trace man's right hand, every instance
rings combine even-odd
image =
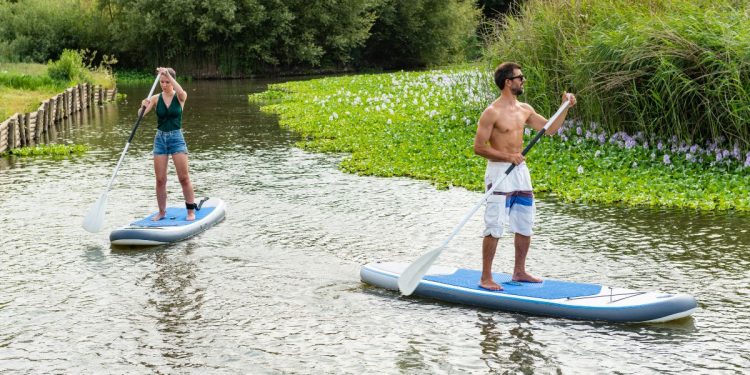
[[[524,162],[525,158],[521,153],[511,153],[513,154],[508,154],[507,161],[513,164],[518,165],[519,165]]]

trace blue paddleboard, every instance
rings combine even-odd
[[[199,210],[195,210],[195,220],[187,221],[187,208],[183,207],[167,207],[167,215],[159,221],[151,220],[158,212],[150,214],[144,218],[110,232],[110,240],[113,245],[160,245],[180,241],[193,236],[213,226],[225,217],[225,203],[219,198],[210,198],[202,202]]]
[[[478,306],[493,309],[575,319],[620,322],[663,322],[690,316],[697,308],[697,302],[692,295],[637,291],[621,288],[606,287],[598,284],[581,283],[550,279],[546,279],[541,283],[513,282],[509,274],[495,273],[492,278],[503,287],[504,291],[491,291],[478,287],[481,271],[439,266],[432,266],[413,293],[416,295],[459,304]],[[410,265],[406,263],[371,263],[361,267],[360,275],[363,282],[390,290],[398,290],[397,280],[400,275]]]

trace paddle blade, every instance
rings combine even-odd
[[[441,247],[426,253],[416,260],[402,273],[398,279],[398,286],[401,293],[406,296],[411,295],[431,266],[440,255],[444,247],[443,245]]]
[[[107,198],[107,192],[104,192],[96,202],[91,206],[84,219],[83,224],[83,228],[89,232],[94,233],[98,232],[102,229],[104,220]]]

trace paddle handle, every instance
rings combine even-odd
[[[107,186],[106,191],[109,191],[112,185],[131,143],[132,139],[133,139],[137,129],[145,114],[146,106],[141,105],[138,117],[127,141],[123,151],[120,157],[116,166],[113,174]],[[157,74],[152,86],[146,99],[148,99],[152,96],[155,89],[158,83],[160,78],[160,74]]]

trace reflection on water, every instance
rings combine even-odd
[[[537,227],[528,262],[532,272],[548,277],[642,289],[694,293],[701,307],[692,318],[664,324],[625,325],[575,321],[492,311],[409,297],[364,285],[359,280],[359,265],[374,261],[410,261],[440,243],[479,195],[459,189],[438,191],[421,181],[364,177],[340,173],[335,167],[343,155],[311,154],[292,147],[297,136],[278,127],[274,117],[259,113],[246,94],[264,89],[266,83],[251,81],[186,82],[185,132],[190,151],[191,175],[198,195],[220,197],[229,204],[226,221],[183,243],[143,249],[109,246],[108,231],[155,210],[150,150],[156,123],[152,116],[143,121],[111,190],[104,231],[94,236],[81,229],[82,216],[103,190],[134,123],[137,107],[148,86],[124,87],[128,100],[95,108],[60,128],[55,140],[87,144],[93,149],[85,155],[57,161],[45,158],[0,158],[0,286],[0,373],[388,373],[423,374],[448,373],[564,373],[740,373],[750,367],[748,281],[750,277],[750,217],[738,214],[595,206],[558,202],[552,196],[539,200]],[[480,266],[482,219],[476,216],[441,255],[440,264],[476,268]],[[495,271],[508,271],[512,266],[512,239],[501,238]],[[168,182],[170,204],[179,204],[182,195],[172,168]]]

